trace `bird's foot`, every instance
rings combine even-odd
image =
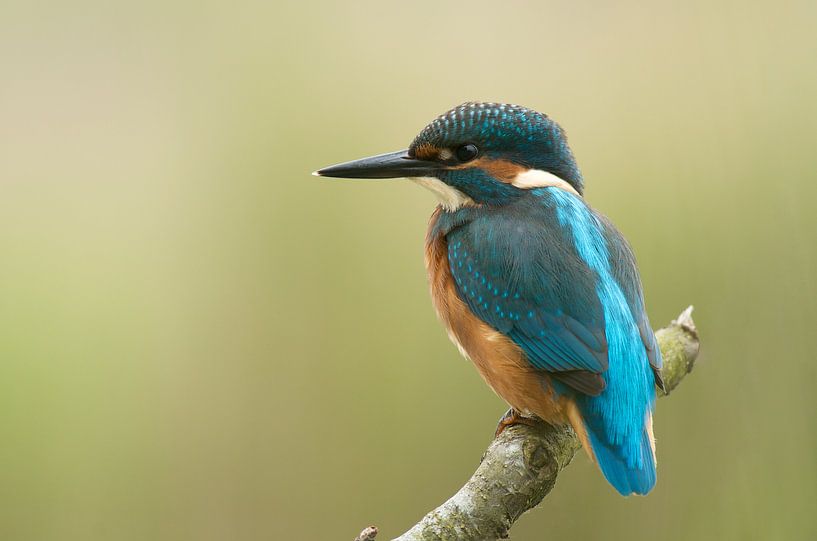
[[[499,436],[504,430],[510,426],[517,424],[525,424],[529,426],[534,426],[536,422],[536,419],[524,416],[516,410],[511,407],[499,420],[495,433],[495,438]]]

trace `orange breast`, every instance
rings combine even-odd
[[[447,244],[444,235],[433,235],[434,225],[440,212],[439,208],[432,217],[426,244],[426,265],[429,277],[432,299],[439,318],[445,326],[451,339],[465,356],[475,365],[483,378],[494,391],[514,409],[525,415],[533,414],[552,424],[560,424],[570,421],[577,415],[573,402],[566,397],[557,397],[552,389],[549,378],[544,372],[536,370],[526,359],[521,349],[512,341],[475,316],[459,296],[450,269],[447,254]]]

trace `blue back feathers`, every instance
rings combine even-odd
[[[447,235],[450,268],[460,296],[478,317],[513,340],[524,351],[530,363],[554,376],[557,392],[573,396],[584,419],[596,459],[609,482],[622,494],[647,493],[655,483],[655,466],[646,421],[654,406],[655,394],[651,365],[661,363],[647,319],[633,257],[621,235],[604,219],[590,210],[579,197],[557,188],[536,188],[500,207],[464,208],[439,216],[436,233]]]
[[[596,397],[579,396],[576,401],[585,420],[597,460],[608,481],[623,494],[636,493],[645,495],[655,484],[655,469],[650,440],[651,436],[645,425],[647,416],[653,411],[655,398],[654,377],[638,325],[622,288],[614,276],[602,222],[598,220],[583,202],[569,193],[553,190],[551,195],[556,203],[556,212],[562,227],[571,230],[574,244],[585,263],[597,273],[596,292],[603,307],[608,348],[609,367],[604,376],[608,384],[605,392]]]

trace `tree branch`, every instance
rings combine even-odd
[[[554,486],[559,472],[569,464],[581,445],[570,427],[556,427],[538,421],[535,425],[519,424],[509,427],[490,444],[477,470],[464,486],[446,502],[428,514],[419,523],[394,541],[478,541],[487,541],[506,538],[513,523],[525,512],[538,505]],[[699,341],[689,306],[668,326],[655,333],[664,359],[662,374],[668,395],[692,369],[699,350]],[[369,526],[357,539],[373,541],[378,529]]]

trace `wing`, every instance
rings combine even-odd
[[[459,294],[476,316],[513,340],[522,349],[532,366],[545,371],[572,388],[588,395],[599,395],[606,384],[601,375],[607,368],[608,359],[602,307],[595,290],[596,276],[581,259],[554,214],[541,205],[537,208],[496,210],[447,233],[449,265]]]

